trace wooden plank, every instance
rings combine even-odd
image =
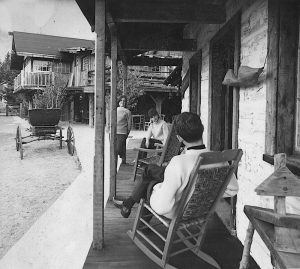
[[[182,65],[182,58],[169,58],[145,57],[133,57],[127,59],[127,63],[128,65],[137,66],[177,66]]]
[[[111,37],[111,87],[110,110],[110,166],[110,194],[109,196],[111,200],[116,194],[116,183],[117,165],[117,161],[118,157],[116,153],[116,149],[117,139],[116,135],[117,127],[117,73],[118,69],[117,62],[117,35],[115,27],[110,27]]]
[[[128,77],[128,67],[124,62],[123,67],[123,95],[126,95],[127,91]]]
[[[223,73],[221,69],[219,69],[223,64],[223,49],[220,49],[219,45],[212,42],[210,50],[210,70],[209,74],[210,78],[209,99],[209,109],[208,113],[209,117],[208,126],[209,126],[208,133],[208,141],[209,149],[218,151],[223,149],[222,147],[224,139],[224,123],[223,119],[224,111],[224,101],[222,97],[224,94],[221,83],[223,79]]]
[[[200,116],[201,108],[200,110],[201,102],[201,76],[202,56],[202,52],[203,51],[199,50],[192,56],[189,62],[189,70],[190,70],[189,74],[190,76],[189,80],[190,92],[190,111],[196,113]]]
[[[239,87],[233,87],[233,100],[232,121],[232,148],[238,148],[238,139],[239,119],[239,109],[240,91]],[[237,21],[240,22],[235,25],[235,42],[234,47],[235,45],[234,52],[234,72],[237,76],[239,66],[240,66],[241,45],[241,28],[240,19]]]
[[[93,201],[93,247],[96,249],[102,249],[104,242],[104,162],[105,118],[105,33],[105,0],[95,0],[95,18],[96,22],[95,29],[96,34],[95,63],[95,129],[95,145],[94,168],[94,178]]]
[[[162,35],[153,33],[148,35],[144,33],[140,34],[137,33],[131,36],[129,35],[122,39],[122,50],[154,50],[177,51],[195,51],[197,48],[197,41],[194,39],[183,39],[179,37],[174,37],[165,33]]]
[[[182,80],[181,90],[181,94],[183,97],[185,90],[189,87],[190,71],[189,69],[188,69],[183,79]]]
[[[118,22],[125,22],[168,23],[190,23],[192,22],[217,24],[225,22],[226,16],[225,6],[222,5],[206,4],[193,1],[192,2],[186,1],[185,2],[179,1],[162,1],[158,3],[154,1],[123,0],[120,2],[111,1],[111,5],[110,8],[115,21]]]
[[[88,95],[89,101],[89,126],[92,127],[94,126],[94,95],[93,93],[89,93]]]
[[[245,205],[245,210],[251,214],[254,217],[258,219],[266,222],[271,223],[277,226],[295,229],[300,229],[300,216],[295,214],[282,215],[282,214],[275,213],[274,210],[270,209],[253,206],[249,206]]]
[[[198,93],[198,64],[192,64],[191,62],[189,67],[190,73],[190,77],[189,82],[190,80],[189,86],[190,94],[189,98],[190,104],[190,112],[197,113],[197,109]]]
[[[295,268],[299,268],[300,260],[300,255],[292,253],[286,253],[278,251],[274,248],[275,239],[274,238],[274,225],[271,224],[263,221],[261,221],[252,216],[248,211],[244,209],[244,211],[247,216],[258,233],[274,257],[280,268],[291,269]]]
[[[271,196],[300,196],[300,179],[295,176],[286,166],[284,166],[277,169],[266,179],[258,186],[255,190],[258,195]]]
[[[287,132],[287,130],[294,130],[295,110],[295,99],[297,87],[297,67],[298,39],[299,27],[297,3],[284,3],[280,2],[280,19],[279,24],[280,34],[279,41],[278,72],[278,98],[277,102],[278,106],[277,117],[277,137],[276,141],[277,152],[284,152],[290,155],[293,153],[294,138],[295,132],[291,131]]]

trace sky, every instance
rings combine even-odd
[[[12,37],[8,35],[8,32],[13,31],[19,31],[33,33],[45,34],[86,39],[94,39],[94,35],[89,24],[82,13],[75,0],[0,0],[0,59],[2,62],[7,52],[11,51]]]

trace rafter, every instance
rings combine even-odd
[[[226,18],[226,14],[225,7],[222,5],[209,4],[198,1],[163,1],[157,2],[149,0],[149,1],[124,0],[116,2],[113,0],[109,7],[110,10],[115,22],[139,22],[162,23],[188,23],[195,22],[211,24],[215,23],[219,24],[225,22]]]
[[[149,35],[149,36],[142,38],[127,37],[127,38],[122,40],[122,48],[125,50],[152,50],[173,51],[195,51],[197,48],[197,43],[195,39],[182,39],[171,37],[172,36],[157,37]]]

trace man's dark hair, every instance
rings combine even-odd
[[[157,115],[159,115],[155,108],[151,108],[150,110],[149,108],[148,115],[150,118],[151,118]]]
[[[193,142],[197,141],[202,138],[204,128],[200,118],[197,114],[190,112],[183,112],[175,117],[174,123],[174,127],[177,134],[178,135],[184,139],[185,141],[190,143]]]

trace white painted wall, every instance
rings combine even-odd
[[[240,188],[237,205],[237,231],[239,239],[243,242],[249,222],[243,211],[244,205],[254,205],[265,207],[273,208],[273,198],[257,196],[254,190],[257,186],[273,172],[273,167],[262,160],[265,142],[266,95],[265,73],[263,73],[261,81],[257,87],[249,88],[241,88],[240,93],[238,141],[239,148],[242,148],[244,152],[239,168],[238,175]],[[247,65],[251,67],[263,67],[267,52],[267,28],[268,24],[267,9],[267,0],[239,0],[229,0],[226,5],[228,21],[238,10],[241,10],[241,65]],[[209,41],[223,25],[191,25],[186,31],[187,36],[191,38],[197,38],[198,49],[202,49],[201,92],[201,118],[205,127],[207,128],[208,118],[209,71]],[[272,268],[269,251],[257,234],[255,233],[254,239],[251,250],[252,255],[261,268],[266,269]],[[186,74],[191,53],[185,53],[184,56],[182,76]],[[188,102],[189,94],[185,93],[183,100],[183,107],[186,111],[185,107]],[[204,140],[207,144],[207,129],[204,135]],[[290,202],[295,208],[295,200]],[[300,207],[298,202],[296,207]]]

